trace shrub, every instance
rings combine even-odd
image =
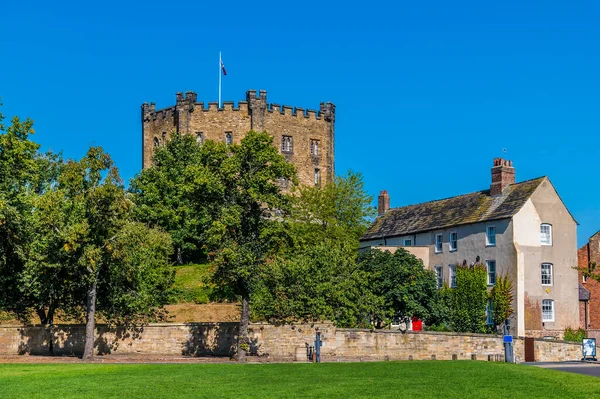
[[[564,331],[564,338],[563,338],[565,341],[582,342],[582,339],[587,337],[587,334],[585,330],[581,328],[575,330],[569,327],[567,327]]]

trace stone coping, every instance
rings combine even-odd
[[[240,322],[187,322],[183,323],[151,323],[135,325],[132,325],[132,328],[154,327],[174,327],[197,326],[205,326],[228,325],[238,325]],[[50,326],[47,324],[31,324],[23,325],[5,324],[7,325],[0,324],[0,328],[40,328],[38,327],[46,328]],[[75,327],[80,328],[85,328],[86,324],[54,324],[54,328],[71,328]],[[96,323],[95,327],[109,327],[109,324],[100,323]],[[124,326],[116,326],[120,328]],[[251,327],[254,324],[250,324]]]

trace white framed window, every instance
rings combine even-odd
[[[487,274],[487,285],[490,286],[495,285],[496,281],[496,261],[494,260],[486,260]]]
[[[404,241],[404,244],[402,245],[406,246],[410,246],[414,245],[412,243],[412,239],[404,239],[403,243]]]
[[[443,242],[443,235],[441,234],[436,234],[435,239],[435,252],[437,253],[441,253],[443,248],[442,246]]]
[[[449,267],[449,274],[450,288],[456,288],[456,265],[454,264],[450,264]]]
[[[311,156],[318,156],[319,154],[319,145],[320,140],[312,139],[310,141],[310,152]]]
[[[450,251],[454,251],[457,250],[457,232],[450,232],[449,237],[449,247]]]
[[[493,302],[490,300],[488,300],[486,304],[486,308],[485,313],[486,311],[486,325],[492,325],[494,324],[493,319]]]
[[[555,318],[554,317],[554,301],[549,299],[545,299],[543,300],[542,301],[542,321],[545,322],[554,322]]]
[[[283,135],[282,138],[281,151],[284,153],[293,153],[292,136]]]
[[[437,266],[435,267],[436,279],[436,284],[438,289],[444,288],[443,287],[443,266]]]
[[[226,132],[225,139],[226,145],[231,145],[232,143],[232,133],[230,132]]]
[[[543,263],[541,266],[541,281],[542,285],[545,285],[550,286],[553,284],[552,273],[552,264],[550,263]]]
[[[321,174],[320,169],[315,169],[314,172],[314,182],[315,186],[320,186],[321,180]]]
[[[552,245],[552,226],[549,224],[545,224],[545,223],[540,225],[540,239],[541,245]]]
[[[201,145],[203,144],[203,133],[201,132],[197,132],[196,135],[196,142]]]
[[[496,230],[495,226],[487,226],[486,229],[486,246],[495,246],[496,244]]]

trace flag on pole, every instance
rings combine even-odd
[[[226,70],[224,66],[224,64],[221,58],[220,63],[221,66],[222,72],[224,76],[227,75]]]

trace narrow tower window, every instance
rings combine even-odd
[[[281,149],[283,153],[292,153],[293,149],[292,141],[292,137],[290,136],[283,135],[282,138],[282,140]]]
[[[315,186],[320,186],[321,180],[321,174],[320,169],[315,169],[314,174],[314,182]]]
[[[310,139],[310,152],[311,156],[315,156],[315,157],[319,155],[319,140],[312,139],[311,141]]]
[[[196,136],[196,140],[198,144],[202,145],[203,143],[203,134],[202,132],[198,132]]]
[[[231,132],[227,132],[225,137],[226,145],[231,145],[232,143],[232,134]]]

